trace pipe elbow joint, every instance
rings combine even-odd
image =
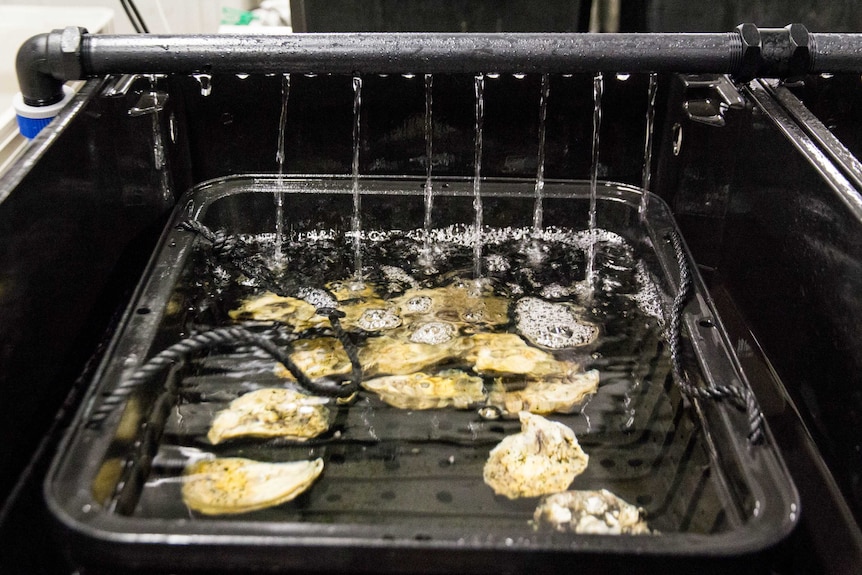
[[[80,79],[82,75],[82,67],[81,58],[83,41],[87,30],[79,27],[67,27],[67,28],[33,36],[22,44],[17,54],[16,65],[19,86],[25,105],[39,107],[52,105],[62,100],[64,96],[63,85],[66,80]]]

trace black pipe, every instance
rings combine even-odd
[[[567,73],[600,71],[643,72],[730,73],[743,80],[766,76],[781,77],[821,71],[862,73],[862,34],[810,34],[800,23],[777,29],[759,29],[752,24],[743,24],[732,33],[590,34],[523,33],[499,34],[383,33],[263,35],[91,35],[78,28],[69,28],[33,38],[19,54],[19,80],[27,102],[44,102],[56,96],[58,84],[65,80],[119,73],[268,73],[301,72],[354,74],[363,73],[443,73],[478,72]]]
[[[64,95],[62,86],[65,80],[79,79],[81,75],[80,64],[80,43],[87,30],[81,28],[70,27],[63,30],[56,30],[50,33],[37,35],[26,41],[19,49],[16,60],[16,70],[20,89],[25,104],[38,107],[47,106],[61,101]]]

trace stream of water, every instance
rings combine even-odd
[[[549,74],[543,74],[541,78],[541,84],[539,110],[539,122],[538,141],[537,164],[537,171],[535,187],[535,204],[533,220],[533,226],[534,230],[537,234],[542,230],[544,177],[545,151],[546,120],[547,114],[547,103],[549,95]]]
[[[603,73],[597,73],[594,78],[593,89],[594,101],[592,151],[590,173],[590,193],[588,227],[590,239],[587,257],[586,286],[591,293],[595,284],[595,236],[597,224],[596,218],[597,186],[599,163],[599,150],[602,113],[601,103],[603,90]]]
[[[475,218],[474,223],[474,234],[475,238],[473,260],[474,270],[474,277],[477,279],[481,277],[482,268],[481,264],[482,250],[482,240],[483,210],[481,194],[481,168],[483,137],[484,107],[484,82],[485,78],[483,74],[475,75],[475,132],[474,136],[475,142],[473,192],[473,205]]]
[[[353,133],[352,178],[353,208],[352,224],[355,276],[357,281],[361,281],[362,277],[361,224],[361,198],[359,190],[360,129],[361,123],[361,101],[362,79],[358,76],[353,76],[354,99],[353,106]]]
[[[290,73],[285,73],[282,77],[282,98],[279,124],[278,145],[276,160],[278,168],[278,184],[279,190],[275,192],[276,216],[275,245],[274,255],[276,264],[279,265],[283,264],[283,251],[282,247],[284,232],[284,196],[281,190],[283,184],[283,180],[285,160],[285,138],[290,88]]]
[[[646,117],[644,152],[644,162],[642,174],[642,187],[643,191],[642,200],[639,210],[639,216],[643,221],[646,217],[650,186],[654,125],[655,107],[657,87],[657,73],[651,73],[649,78],[648,97]]]

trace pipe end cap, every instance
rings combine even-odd
[[[22,135],[29,139],[33,138],[58,115],[61,110],[73,97],[75,93],[69,86],[63,86],[63,98],[58,102],[45,106],[34,106],[24,103],[23,96],[20,92],[15,95],[13,99],[13,106],[16,112],[19,130]]]

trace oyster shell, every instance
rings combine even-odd
[[[650,534],[651,531],[643,517],[642,510],[628,503],[609,491],[603,489],[596,491],[567,491],[550,495],[541,500],[534,513],[534,520],[537,528],[548,528],[561,532],[572,532],[582,534]]]
[[[380,377],[363,382],[363,387],[377,394],[384,402],[397,408],[418,410],[451,407],[463,409],[484,401],[485,397],[482,379],[458,370],[447,370],[434,375],[419,372],[408,375],[397,375]]]
[[[290,389],[266,388],[248,393],[232,401],[228,408],[219,412],[214,419],[207,436],[213,444],[229,439],[240,437],[281,437],[302,442],[316,436],[327,430],[329,426],[329,411],[324,404],[325,399],[307,395]]]
[[[315,307],[303,300],[268,292],[246,300],[236,309],[229,311],[230,318],[237,321],[247,320],[270,321],[278,321],[293,326],[295,332],[300,332],[310,328],[329,326],[328,318],[318,314]]]
[[[359,356],[364,372],[368,375],[385,374],[404,375],[421,371],[458,355],[460,339],[456,338],[441,344],[436,345],[406,341],[389,336],[382,336],[367,339],[364,346],[359,350]]]
[[[491,451],[483,471],[484,481],[499,495],[504,495],[510,499],[539,496],[559,492],[567,489],[576,476],[583,472],[587,465],[588,458],[579,445],[573,431],[563,424],[549,420],[541,416],[522,411],[518,414],[523,429],[520,433],[506,437]]]
[[[402,295],[390,300],[399,310],[402,317],[411,322],[425,323],[432,321],[448,322],[460,326],[471,325],[498,326],[509,322],[508,308],[509,299],[494,295],[484,287],[462,282],[438,288],[407,289]]]
[[[577,363],[557,360],[550,353],[528,345],[519,335],[510,333],[479,333],[467,338],[468,349],[464,356],[465,360],[472,365],[474,370],[479,374],[492,376],[517,375],[528,375],[534,378],[566,378],[578,371],[579,367]]]
[[[238,514],[274,506],[292,500],[310,487],[323,470],[323,459],[281,463],[266,463],[243,458],[218,458],[198,461],[186,467],[183,479],[182,496],[185,503],[191,509],[207,515]]]
[[[597,370],[591,370],[586,372],[569,376],[565,380],[553,381],[528,381],[523,389],[507,390],[502,383],[497,382],[489,394],[488,403],[505,411],[511,413],[526,411],[537,414],[560,413],[568,413],[588,395],[596,392],[599,382],[599,374]]]
[[[350,361],[342,345],[337,339],[330,337],[321,337],[310,339],[300,339],[293,343],[293,349],[290,357],[297,366],[311,379],[315,379],[327,376],[349,374],[351,370]],[[294,379],[292,374],[280,362],[275,369],[275,374],[286,379]]]

